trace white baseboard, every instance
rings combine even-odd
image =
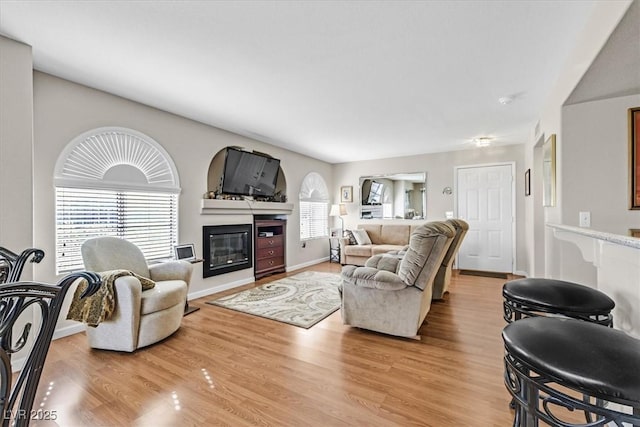
[[[514,271],[513,274],[515,275],[519,275],[525,277],[529,277],[528,273],[524,271]]]
[[[216,286],[203,290],[197,292],[189,293],[187,297],[189,301],[207,296],[213,294],[238,287],[252,283],[255,281],[255,278],[249,278]],[[293,266],[287,266],[286,269],[287,272],[293,271],[328,261],[330,257],[325,257],[321,259],[315,260]]]
[[[242,286],[248,284],[253,283],[255,280],[254,277],[240,280],[233,282],[227,283],[209,288],[199,291],[188,294],[187,298],[189,301],[210,295],[227,290]]]
[[[287,266],[286,269],[287,272],[295,271],[304,268],[324,262],[329,261],[329,257],[328,256],[320,259],[310,261],[292,266]]]
[[[52,339],[54,340],[68,336],[85,331],[85,325],[81,323],[76,324],[61,328],[55,330]]]

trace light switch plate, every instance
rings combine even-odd
[[[579,223],[580,227],[590,227],[591,225],[590,212],[580,212],[579,215]]]

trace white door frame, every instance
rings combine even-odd
[[[512,262],[511,274],[516,270],[516,250],[517,252],[516,243],[516,223],[517,219],[516,210],[516,173],[515,161],[510,162],[502,162],[466,165],[454,166],[454,217],[458,218],[458,170],[461,169],[498,166],[504,166],[506,165],[511,166],[512,178],[512,183],[511,187],[512,191]],[[458,265],[458,257],[456,254],[456,265]]]

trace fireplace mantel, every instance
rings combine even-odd
[[[201,206],[201,215],[239,215],[243,214],[254,215],[283,215],[290,215],[293,210],[293,203],[265,202],[242,200],[229,200],[207,199],[202,199]]]

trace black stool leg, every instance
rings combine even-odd
[[[591,413],[586,410],[584,412],[585,419],[588,424],[592,423],[593,421],[592,413]],[[583,396],[582,401],[589,405],[591,404],[591,400],[589,395],[583,394]],[[596,399],[595,404],[597,406],[604,406],[604,402],[600,399]],[[596,415],[596,419],[603,418],[601,417]]]
[[[534,386],[532,382],[528,382],[525,387],[523,387],[525,395],[524,396],[527,403],[527,409],[526,411],[522,408],[524,412],[523,417],[523,422],[522,427],[538,427],[538,419],[536,413],[538,402],[538,389]]]

